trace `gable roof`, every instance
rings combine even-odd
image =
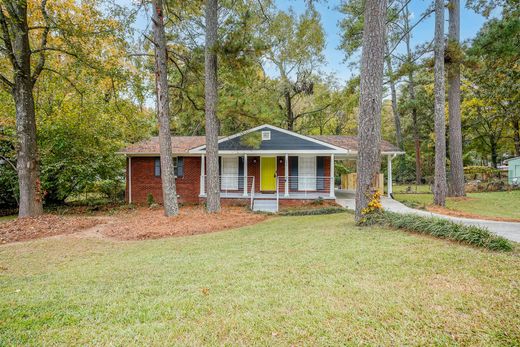
[[[219,150],[224,152],[231,151],[233,152],[238,151],[291,151],[339,151],[344,152],[344,148],[338,147],[333,144],[327,143],[320,140],[270,125],[266,124],[232,135],[219,139]],[[259,147],[254,148],[245,144],[242,140],[246,135],[256,132],[260,133],[266,131],[270,132],[270,139],[261,141]],[[191,152],[205,151],[205,144],[191,150]]]
[[[336,135],[311,135],[307,136],[266,124],[226,137],[220,137],[219,142],[219,151],[226,152],[281,152],[285,151],[290,153],[307,152],[347,153],[356,154],[358,149],[358,140],[357,136]],[[201,154],[205,152],[205,136],[172,136],[172,154]],[[158,137],[151,137],[151,138],[128,146],[118,153],[130,156],[155,156],[159,155],[159,141]],[[242,136],[255,131],[271,131],[271,140],[263,141],[259,149],[251,149],[241,143]],[[382,140],[381,145],[382,154],[402,154],[404,152],[394,145],[387,141]]]

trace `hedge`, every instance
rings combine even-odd
[[[412,214],[400,214],[387,211],[383,211],[369,215],[366,221],[367,224],[376,224],[434,236],[440,238],[447,239],[474,246],[484,248],[495,251],[510,251],[514,248],[512,242],[502,237],[491,233],[488,229],[476,226],[464,225],[445,219],[434,217],[424,217]]]
[[[282,211],[279,212],[279,215],[284,216],[295,216],[318,215],[333,214],[338,213],[347,212],[347,209],[337,206],[330,206],[328,207],[317,208],[309,209],[298,209]]]

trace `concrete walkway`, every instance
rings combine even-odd
[[[516,222],[505,222],[474,219],[455,217],[443,215],[422,210],[413,209],[395,200],[382,196],[381,201],[384,209],[390,211],[398,213],[409,213],[427,217],[437,217],[468,225],[474,225],[487,228],[489,231],[513,241],[520,242],[520,223]],[[354,193],[345,191],[337,190],[336,193],[336,202],[343,207],[350,209],[355,209],[355,202]]]

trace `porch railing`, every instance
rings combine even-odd
[[[223,198],[246,198],[250,199],[250,204],[252,209],[255,192],[255,176],[224,175],[220,175],[219,178],[220,196]],[[201,195],[205,196],[207,192],[207,176],[202,174],[201,179]]]
[[[313,198],[334,196],[334,178],[329,176],[279,176],[277,179],[277,193],[285,197]]]

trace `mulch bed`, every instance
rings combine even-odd
[[[3,244],[12,242],[29,240],[34,239],[71,233],[79,231],[83,229],[92,227],[101,221],[91,217],[62,216],[47,214],[37,217],[30,217],[20,218],[10,221],[0,223],[0,243]]]
[[[22,218],[0,223],[0,244],[37,239],[45,237],[77,233],[92,228],[92,233],[119,240],[138,240],[209,233],[254,224],[270,218],[266,215],[252,213],[242,207],[223,207],[221,213],[215,214],[207,214],[202,206],[187,206],[181,208],[178,216],[172,217],[165,217],[161,208],[152,209],[142,208],[132,211],[123,211],[111,216],[86,217],[82,216],[64,216],[48,214],[32,218]]]
[[[178,216],[172,217],[165,217],[162,209],[148,209],[142,208],[132,213],[124,214],[117,216],[114,221],[100,227],[100,231],[103,235],[120,240],[132,240],[153,239],[165,237],[201,234],[219,231],[254,224],[262,221],[268,218],[268,215],[251,213],[242,207],[223,207],[221,213],[215,214],[207,214],[202,206],[189,206],[181,208]]]

